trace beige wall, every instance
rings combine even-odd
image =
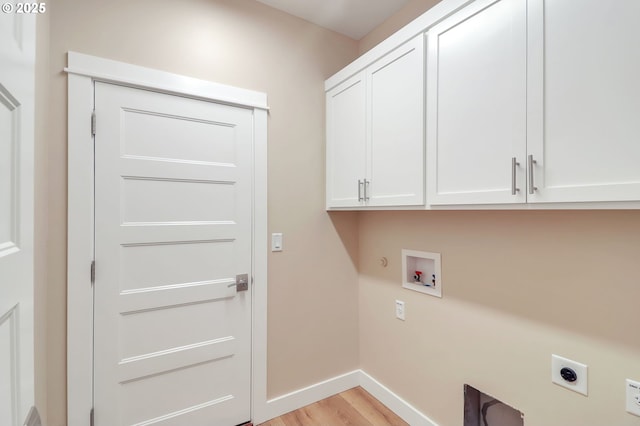
[[[359,41],[359,53],[363,54],[388,37],[402,27],[441,1],[442,0],[409,0],[401,9],[373,30]]]
[[[47,303],[39,312],[46,312],[48,426],[65,425],[66,339],[66,120],[66,77],[62,71],[69,50],[159,69],[267,93],[269,102],[269,231],[284,233],[284,252],[269,255],[268,394],[273,397],[358,368],[357,320],[357,231],[356,214],[347,214],[331,218],[324,210],[324,80],[357,56],[358,48],[356,42],[250,0],[184,0],[180,1],[124,0],[99,1],[55,0],[48,9],[50,20],[50,90],[48,144],[48,261]],[[42,298],[43,290],[36,296]]]
[[[526,426],[609,425],[638,425],[638,418],[624,412],[624,378],[640,379],[640,341],[635,327],[640,297],[637,274],[640,255],[640,211],[492,211],[428,212],[368,212],[360,214],[360,349],[362,368],[442,426],[462,425],[463,384],[467,383],[523,411]],[[443,299],[400,288],[401,248],[442,253]],[[550,380],[550,359],[552,352],[589,365],[589,396],[585,397],[552,384]],[[394,299],[406,301],[406,321],[395,320]],[[378,259],[384,255],[390,260],[387,269],[380,266]]]

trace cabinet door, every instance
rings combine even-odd
[[[327,208],[336,207],[353,207],[361,205],[364,195],[363,183],[365,178],[366,139],[366,106],[365,74],[362,72],[326,93],[326,121],[327,125],[326,150],[326,186]]]
[[[520,203],[525,202],[526,130],[526,0],[481,0],[472,4],[436,26],[428,32],[427,81],[427,180],[429,204],[475,204]]]
[[[534,169],[534,185],[538,188],[528,199],[534,202],[563,202],[640,200],[640,31],[638,24],[640,17],[640,0],[597,1],[593,0],[530,0],[530,74],[533,78],[530,86],[529,151],[537,162]]]
[[[420,35],[373,64],[367,70],[369,101],[369,115],[368,138],[370,145],[367,162],[369,167],[366,192],[368,206],[424,205],[424,37]]]

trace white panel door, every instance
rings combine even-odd
[[[527,53],[526,0],[485,0],[475,2],[428,31],[427,82],[427,183],[429,204],[475,204],[520,203],[525,202],[526,122],[526,57]]]
[[[33,330],[33,173],[34,121],[35,15],[0,12],[0,426],[23,426],[34,401]],[[3,6],[3,11],[10,6],[15,9],[14,2],[10,1]]]
[[[238,274],[251,274],[252,166],[252,111],[213,103],[96,82],[95,101],[97,129],[95,140],[95,328],[94,393],[95,425],[100,426],[140,425],[230,426],[250,421],[251,290],[238,292],[235,283]]]
[[[326,184],[327,208],[336,207],[355,207],[363,204],[364,198],[365,165],[366,151],[366,86],[365,75],[363,71],[326,93],[326,120],[327,124],[326,147]]]
[[[380,60],[367,69],[370,116],[368,131],[370,144],[367,163],[369,167],[366,192],[368,205],[381,206],[424,205],[424,38],[421,34]]]
[[[638,25],[640,18],[640,0],[599,1],[595,0],[572,0],[554,1],[530,0],[530,75],[533,80],[530,91],[530,118],[529,151],[537,162],[534,169],[534,184],[538,189],[528,197],[530,202],[609,201],[640,200],[640,31]]]

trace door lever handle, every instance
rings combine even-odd
[[[246,291],[248,290],[248,274],[238,274],[240,275],[236,275],[236,280],[235,284],[228,285],[230,287],[233,285],[237,286],[236,287],[237,292]]]

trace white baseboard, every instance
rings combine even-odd
[[[265,417],[265,421],[285,414],[352,388],[359,385],[360,370],[356,370],[351,372],[329,379],[267,401],[266,408],[267,412]]]
[[[418,410],[375,379],[360,369],[360,386],[385,405],[397,415],[412,426],[439,426]]]
[[[355,387],[360,386],[372,395],[405,421],[412,426],[439,426],[411,405],[375,379],[362,370],[355,370],[350,372],[298,390],[267,401],[266,406],[266,412],[261,422],[277,417]]]

